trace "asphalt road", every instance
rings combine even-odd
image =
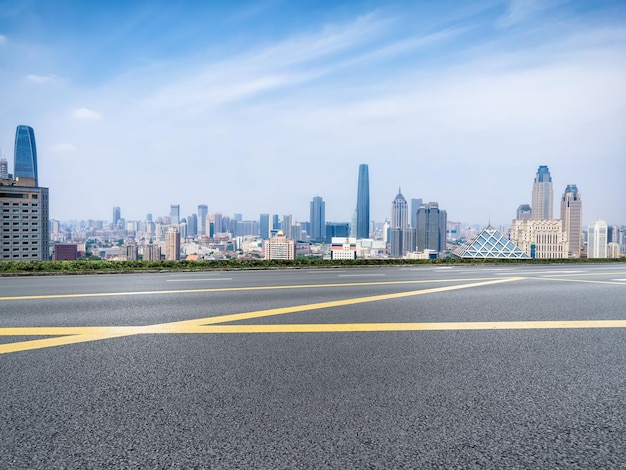
[[[626,264],[559,266],[482,266],[254,271],[0,278],[0,468],[626,468]]]

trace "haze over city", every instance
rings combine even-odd
[[[549,165],[557,199],[568,184],[576,184],[584,198],[583,225],[596,218],[623,224],[626,218],[619,192],[626,169],[626,5],[620,1],[571,1],[397,2],[248,2],[175,5],[165,2],[91,4],[82,2],[0,2],[0,84],[3,96],[0,112],[0,152],[11,162],[15,127],[23,123],[36,129],[40,185],[50,188],[50,217],[56,219],[110,219],[112,206],[120,206],[126,219],[142,220],[147,212],[165,216],[171,204],[180,204],[182,216],[195,212],[198,204],[207,204],[210,212],[239,213],[252,220],[262,213],[293,214],[298,220],[308,220],[310,198],[321,195],[326,202],[326,220],[349,220],[356,205],[357,168],[361,162],[370,165],[371,219],[380,222],[389,217],[391,203],[400,186],[405,197],[438,202],[452,220],[481,224],[510,224],[519,205],[530,202],[532,180],[539,165]]]

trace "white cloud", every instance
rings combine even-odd
[[[501,28],[506,28],[518,24],[527,20],[542,11],[566,2],[569,0],[510,0],[506,14],[497,20],[496,25]]]
[[[26,76],[27,80],[34,83],[43,83],[55,81],[58,78],[54,75],[40,75],[30,74]]]
[[[81,108],[74,111],[73,115],[76,119],[81,120],[97,120],[101,119],[102,115],[96,111],[90,110],[86,108]]]
[[[0,46],[4,45],[6,44],[8,40],[6,36],[0,34]]]
[[[68,153],[73,152],[77,149],[76,148],[73,144],[67,143],[60,143],[62,144],[58,144],[53,147],[53,151],[56,153]]]

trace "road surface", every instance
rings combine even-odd
[[[0,278],[0,468],[558,468],[626,468],[626,265],[567,265],[513,265],[240,271]]]

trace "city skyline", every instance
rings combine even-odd
[[[625,148],[626,106],[626,5],[619,1],[521,2],[387,2],[383,5],[362,1],[339,5],[323,1],[312,5],[246,1],[233,5],[195,4],[183,9],[169,3],[89,5],[74,1],[51,4],[6,1],[0,13],[0,83],[5,97],[0,115],[0,152],[10,162],[15,127],[24,123],[37,131],[39,185],[51,188],[50,216],[58,220],[108,219],[112,207],[121,206],[127,219],[142,220],[150,211],[166,215],[171,204],[179,204],[184,217],[205,203],[211,212],[242,213],[251,219],[263,213],[293,214],[296,220],[307,220],[311,198],[318,194],[326,203],[326,220],[349,221],[355,209],[355,167],[366,161],[370,174],[370,220],[382,221],[389,217],[388,201],[400,184],[406,197],[439,202],[451,219],[482,225],[510,225],[520,204],[528,203],[528,178],[540,164],[549,166],[557,194],[573,183],[585,194],[584,227],[597,218],[624,224],[623,203],[606,188],[619,188],[626,170]]]

